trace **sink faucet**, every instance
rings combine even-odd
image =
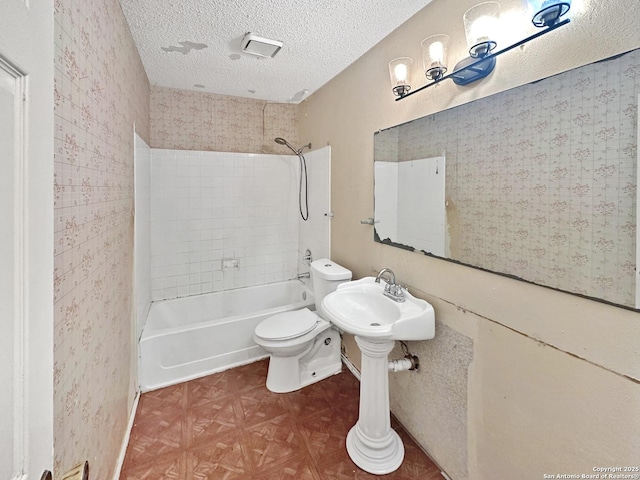
[[[395,284],[395,275],[393,271],[391,269],[387,268],[382,268],[384,269],[380,270],[375,280],[375,283],[380,283],[380,279],[383,278],[383,275],[388,273],[390,277],[389,281],[386,283],[391,284]]]
[[[386,283],[383,294],[388,297],[397,302],[404,302],[405,300],[403,289],[402,285],[396,283],[395,274],[391,269],[387,268],[383,268],[378,274],[375,280],[375,283],[380,283],[380,279],[386,274],[388,274],[389,278]]]

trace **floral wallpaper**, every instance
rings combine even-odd
[[[151,113],[151,148],[247,153],[290,153],[287,148],[275,144],[274,138],[282,137],[288,140],[292,145],[297,146],[298,138],[297,106],[292,104],[269,103],[265,101],[193,91],[152,86],[150,103]]]
[[[388,137],[394,142],[398,134],[397,152],[390,145],[379,151],[380,140],[376,139],[376,154],[407,160],[445,154],[447,163],[446,184],[447,216],[452,258],[479,267],[516,276],[546,286],[603,299],[620,305],[633,306],[635,301],[636,181],[638,96],[640,92],[640,49],[622,56],[580,68],[408,123]]]
[[[111,480],[127,426],[132,397],[132,380],[137,372],[132,354],[133,271],[134,129],[149,141],[149,83],[117,0],[55,0],[55,176],[54,369],[54,466],[56,479],[79,461],[89,460],[92,480]]]

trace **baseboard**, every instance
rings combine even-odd
[[[347,358],[345,354],[341,354],[341,357],[342,361],[349,371],[360,381],[361,377],[360,378],[360,373],[353,363]]]
[[[134,422],[140,397],[140,393],[139,390],[136,394],[131,410],[129,419],[126,431],[124,436],[116,466],[115,472],[114,473],[113,480],[119,480],[122,469],[124,462],[128,444],[130,439],[131,432]]]

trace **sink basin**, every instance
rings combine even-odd
[[[390,340],[425,340],[434,338],[435,332],[435,317],[433,307],[426,301],[416,298],[406,291],[404,292],[405,302],[397,302],[384,295],[384,280],[376,284],[374,277],[366,277],[360,280],[340,284],[335,291],[327,295],[322,302],[321,307],[329,320],[339,328],[348,333],[371,339]]]

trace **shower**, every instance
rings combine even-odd
[[[307,173],[306,160],[302,152],[304,148],[311,149],[311,143],[302,146],[297,150],[288,142],[284,138],[278,137],[274,139],[277,144],[287,146],[292,152],[298,156],[300,163],[299,201],[299,209],[302,220],[307,221],[309,216],[308,197],[308,178]],[[303,171],[304,173],[304,187],[305,207],[303,210],[302,203],[303,177]]]

